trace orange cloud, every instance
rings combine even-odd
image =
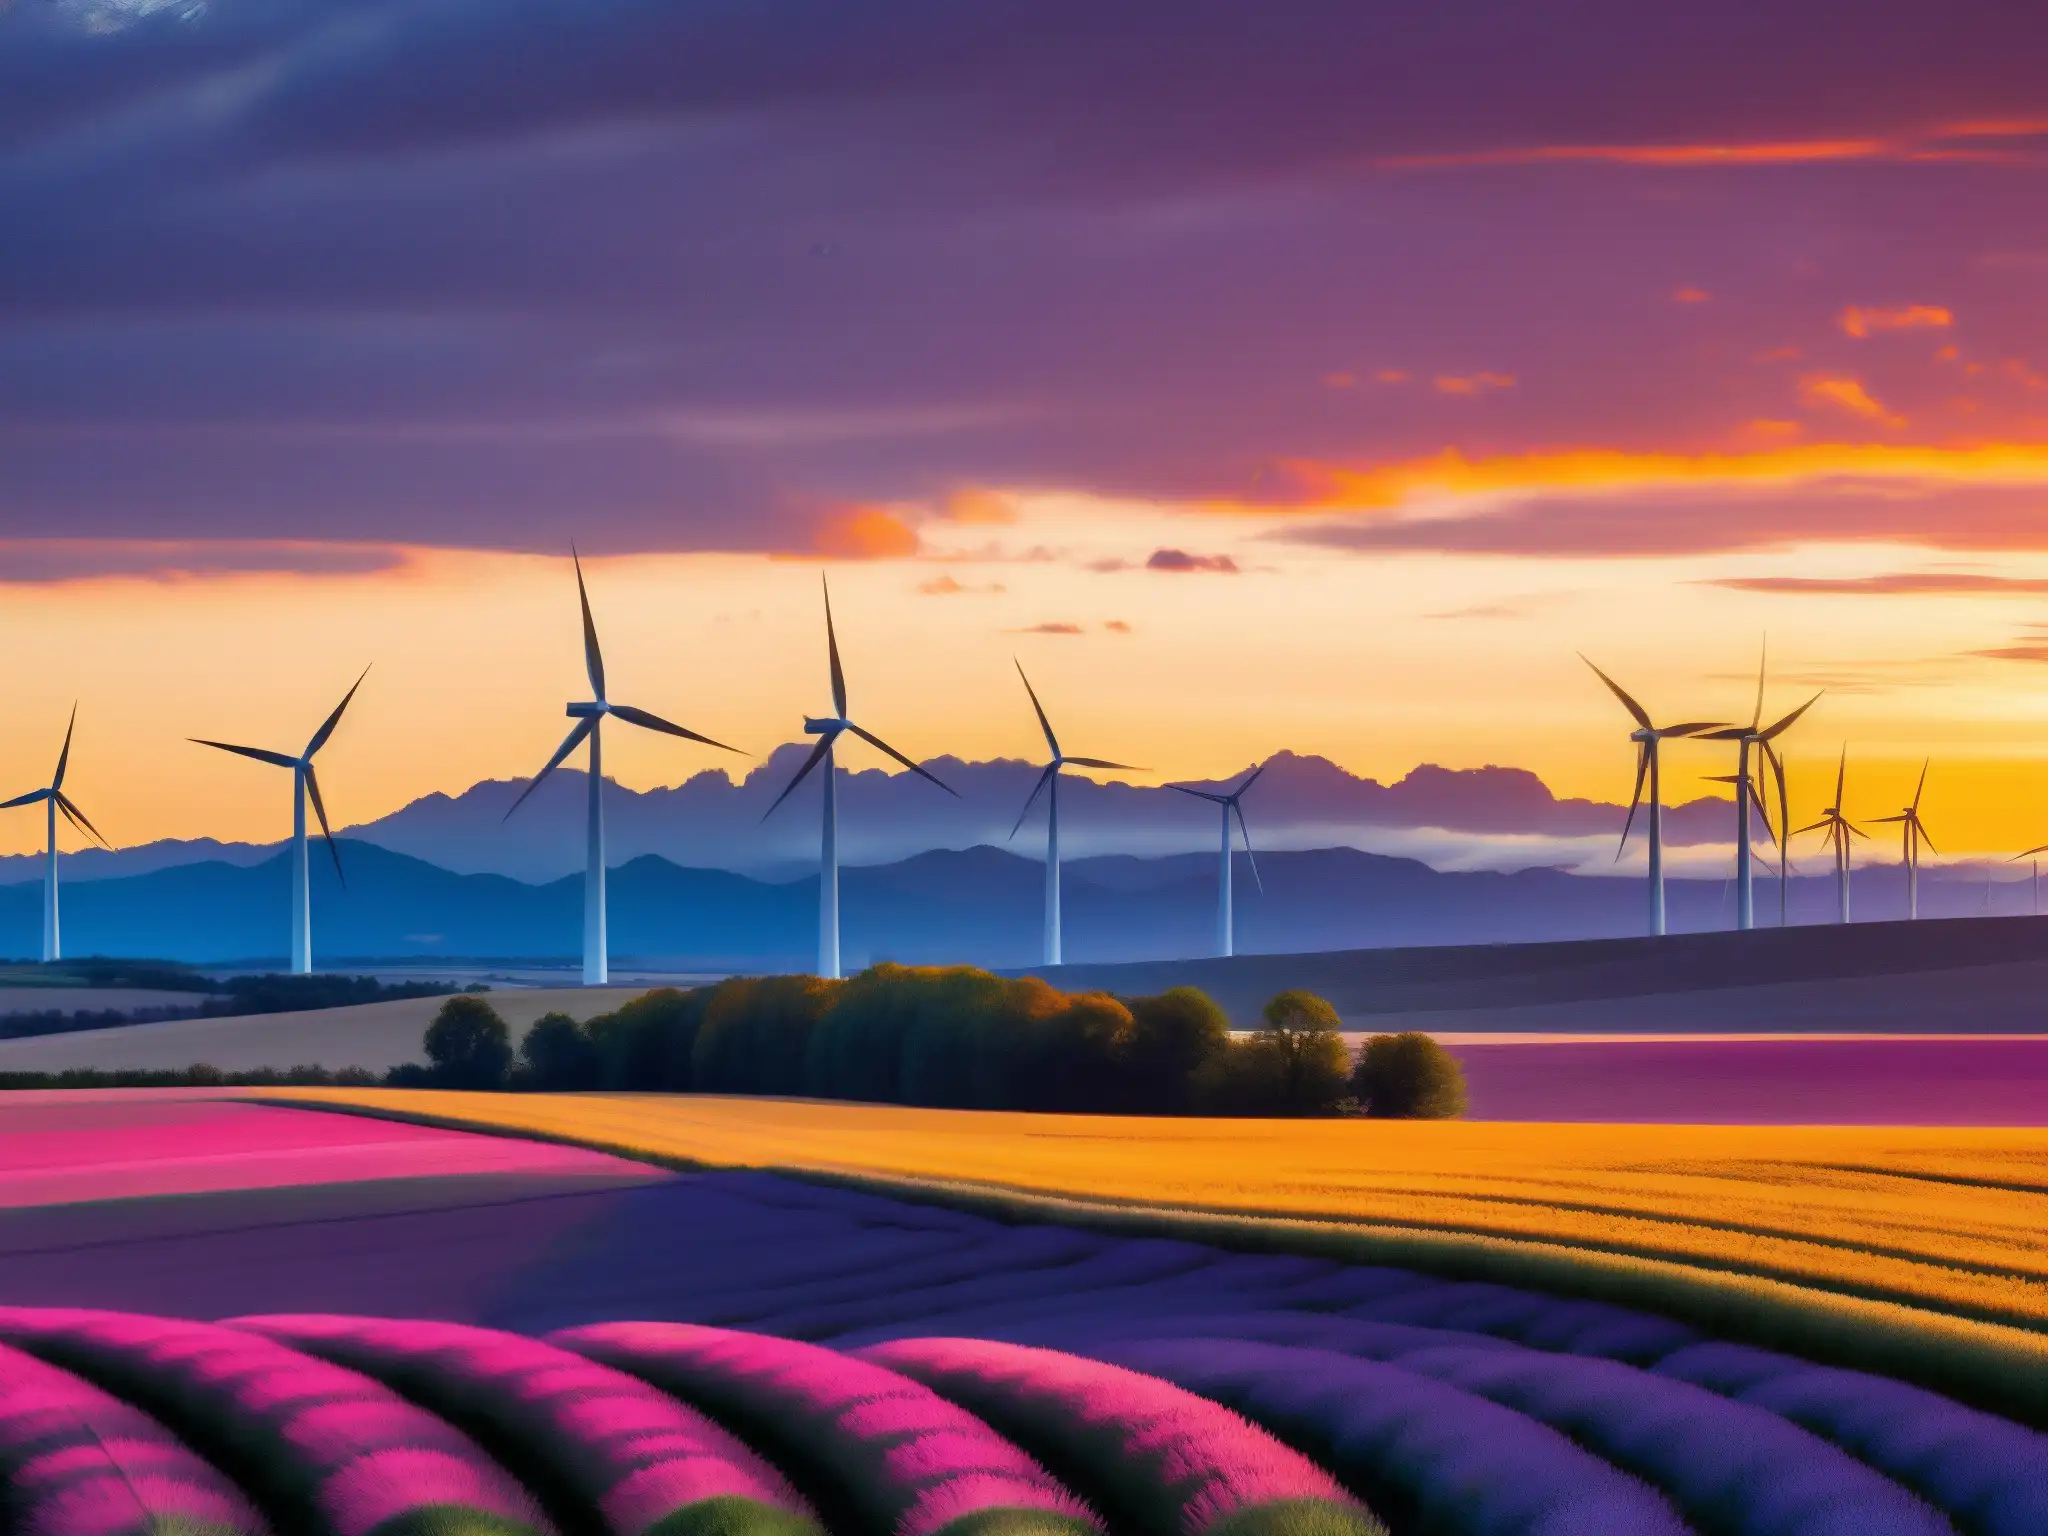
[[[976,525],[1007,525],[1017,521],[1017,511],[1009,499],[995,492],[979,488],[969,487],[955,490],[946,497],[940,512],[948,522]]]
[[[1896,308],[1869,308],[1850,306],[1844,309],[1839,317],[1840,328],[1849,336],[1860,339],[1883,333],[1929,328],[1947,328],[1953,324],[1953,313],[1947,307],[1930,305],[1910,305]]]
[[[1694,305],[1706,303],[1711,299],[1711,293],[1701,288],[1689,284],[1675,290],[1672,295],[1672,301],[1682,305]]]
[[[928,595],[1001,594],[1006,590],[1002,583],[991,583],[983,585],[973,585],[961,583],[948,572],[918,585],[918,592]]]
[[[829,557],[852,560],[898,558],[917,554],[919,547],[918,534],[895,514],[878,508],[850,507],[831,514],[819,527],[816,539],[817,552]]]
[[[2048,122],[2018,119],[1955,122],[1930,126],[1887,137],[1864,136],[1707,143],[1525,145],[1446,153],[1388,157],[1373,162],[1383,170],[1420,170],[1578,163],[1677,169],[1776,166],[1858,161],[1978,161],[1988,163],[2029,164],[2039,159],[2033,151],[1985,141],[2033,139],[2048,133]]]
[[[1800,422],[1782,419],[1755,419],[1744,424],[1742,432],[1745,437],[1762,442],[1784,441],[1801,435],[1804,429]]]
[[[1434,386],[1439,393],[1455,396],[1469,397],[1492,391],[1510,388],[1516,384],[1515,376],[1489,372],[1482,372],[1473,375],[1463,376],[1438,375],[1434,381]]]
[[[1810,406],[1835,408],[1891,428],[1900,428],[1907,425],[1906,419],[1892,411],[1868,392],[1864,385],[1853,377],[1815,374],[1802,377],[1799,386],[1801,399]]]
[[[1377,382],[1388,384],[1394,384],[1406,382],[1411,376],[1406,370],[1395,368],[1385,368],[1378,371],[1374,376]]]
[[[1332,372],[1324,376],[1323,381],[1326,387],[1334,389],[1349,389],[1355,386],[1357,381],[1354,374],[1347,372]]]

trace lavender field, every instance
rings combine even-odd
[[[1368,1533],[1726,1533],[1730,1536],[2037,1536],[2048,1527],[2048,1436],[1912,1386],[1716,1339],[1673,1321],[1604,1305],[1401,1271],[997,1221],[758,1173],[719,1173],[534,1191],[466,1206],[447,1180],[381,1207],[345,1185],[308,1189],[291,1222],[256,1220],[218,1191],[178,1208],[124,1205],[125,1243],[105,1205],[33,1213],[96,1223],[97,1240],[11,1255],[0,1279],[0,1464],[19,1530],[402,1533],[870,1533],[874,1536],[1364,1536]],[[213,1318],[213,1325],[71,1310],[78,1302]]]

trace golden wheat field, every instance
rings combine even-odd
[[[539,1135],[669,1162],[848,1175],[882,1183],[963,1186],[1088,1201],[1461,1234],[1671,1263],[2040,1330],[2048,1325],[2048,1130],[1932,1129],[1153,1119],[987,1113],[796,1101],[628,1095],[525,1096],[422,1092],[304,1090],[289,1095],[439,1121]]]

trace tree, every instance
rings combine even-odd
[[[1127,1002],[1133,1021],[1124,1056],[1127,1106],[1138,1113],[1183,1114],[1191,1107],[1193,1086],[1212,1062],[1224,1054],[1231,1040],[1229,1019],[1211,997],[1194,987],[1181,985],[1156,996],[1132,998]]]
[[[473,994],[449,997],[425,1032],[423,1045],[430,1062],[435,1087],[478,1090],[503,1089],[514,1058],[507,1023],[486,1000]]]
[[[1460,1117],[1468,1105],[1464,1077],[1459,1061],[1429,1035],[1417,1032],[1371,1036],[1361,1052],[1352,1076],[1353,1093],[1372,1117],[1444,1119]]]
[[[586,1091],[600,1087],[602,1062],[597,1044],[570,1015],[557,1011],[541,1015],[523,1039],[520,1052],[526,1077],[533,1088],[543,1091]]]
[[[1249,1043],[1262,1054],[1271,1057],[1278,1101],[1273,1112],[1289,1115],[1321,1115],[1333,1113],[1346,1093],[1350,1058],[1340,1033],[1341,1019],[1329,1001],[1307,991],[1289,990],[1274,996],[1262,1011],[1264,1026]]]

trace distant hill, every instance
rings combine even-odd
[[[1588,877],[1547,870],[1441,873],[1416,860],[1331,848],[1262,856],[1263,893],[1240,861],[1237,882],[1237,944],[1245,954],[1630,936],[1640,931],[1644,894],[1640,879]],[[313,863],[316,960],[323,967],[373,959],[568,960],[580,946],[581,876],[532,885],[494,874],[462,874],[368,843],[345,839],[346,889],[323,857]],[[842,871],[844,952],[849,965],[879,958],[1024,967],[1040,957],[1043,864],[986,845]],[[778,883],[643,855],[613,870],[609,882],[612,947],[617,960],[673,969],[804,968],[815,956],[816,877]],[[277,961],[284,947],[288,860],[281,853],[250,867],[210,861],[69,886],[65,900],[65,942],[70,953],[160,957],[198,963]],[[1075,963],[1190,957],[1213,950],[1215,855],[1192,854],[1153,859],[1117,856],[1077,859],[1066,867],[1066,954]],[[1929,876],[1923,883],[1923,910],[1935,917],[2006,913],[2026,889]],[[1733,907],[1724,881],[1672,881],[1669,898],[1675,931],[1727,927]],[[40,928],[37,886],[0,886],[0,954],[32,954]],[[1857,874],[1858,912],[1867,920],[1902,915],[1899,871],[1881,866]],[[1791,895],[1795,922],[1827,921],[1833,910],[1829,881],[1795,879]],[[1759,908],[1775,915],[1775,886],[1763,883]]]
[[[1280,752],[1244,804],[1255,840],[1262,851],[1343,845],[1412,854],[1444,867],[1575,866],[1606,852],[1623,825],[1622,806],[1555,796],[1533,772],[1504,766],[1454,771],[1425,763],[1391,784],[1356,776],[1324,758]],[[605,791],[609,854],[620,863],[649,853],[682,865],[773,877],[797,875],[816,862],[818,790],[807,784],[768,822],[761,819],[808,748],[782,747],[738,782],[711,770],[674,787],[637,792],[609,781]],[[587,778],[565,768],[540,789],[514,819],[505,816],[526,780],[488,780],[453,796],[435,793],[348,832],[351,837],[461,873],[496,873],[539,882],[580,871]],[[1040,769],[1019,759],[972,763],[940,757],[928,765],[960,795],[952,800],[906,772],[841,772],[841,854],[850,864],[887,864],[928,850],[1011,844],[1009,834]],[[1062,834],[1068,853],[1155,856],[1213,848],[1213,818],[1201,805],[1169,789],[1094,782],[1074,773],[1062,788]],[[66,855],[67,879],[96,881],[213,859],[245,866],[260,863],[276,849],[199,840]],[[1667,830],[1674,847],[1732,842],[1733,801],[1708,798],[1667,809]],[[41,878],[39,858],[0,857],[0,884]],[[1043,847],[1042,809],[1013,843],[1026,854]]]

